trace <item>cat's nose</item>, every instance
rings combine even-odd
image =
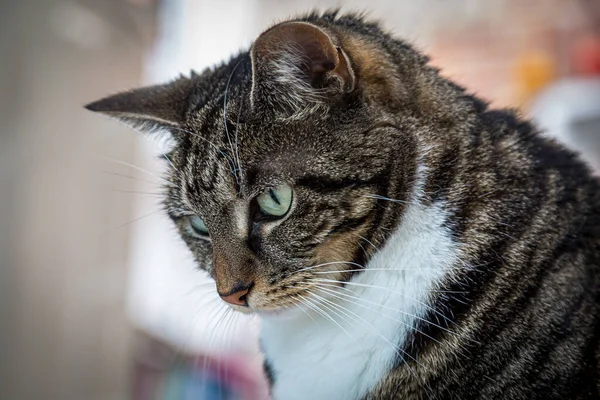
[[[242,306],[248,306],[247,296],[253,284],[248,284],[236,283],[230,291],[224,294],[219,292],[220,297],[226,302],[233,305]]]

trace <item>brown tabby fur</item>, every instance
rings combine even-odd
[[[300,281],[310,279],[312,271],[293,273],[316,263],[347,259],[364,266],[401,221],[420,164],[429,171],[424,190],[427,202],[442,204],[449,216],[446,222],[456,242],[463,244],[460,262],[429,300],[435,311],[425,317],[436,325],[421,321],[401,347],[420,362],[398,360],[383,379],[364,399],[600,399],[600,184],[577,155],[543,136],[513,111],[488,109],[485,103],[439,75],[423,55],[359,16],[331,13],[307,15],[296,20],[320,29],[319,45],[340,50],[325,55],[335,60],[331,68],[326,63],[308,87],[278,80],[279,56],[287,51],[276,27],[260,39],[250,53],[244,52],[212,70],[167,84],[121,94],[91,104],[87,107],[139,125],[169,129],[178,144],[167,156],[171,163],[166,210],[180,227],[188,214],[201,214],[210,230],[211,242],[194,239],[182,228],[183,236],[201,266],[214,274],[213,263],[223,269],[216,283],[231,288],[236,281],[255,280],[256,306],[269,308],[294,305],[293,296],[309,291]],[[267,236],[261,223],[250,224],[239,239],[234,207],[238,199],[251,205],[255,195],[282,182],[291,182],[296,202],[291,214]],[[351,279],[354,265],[336,265],[337,278]],[[297,28],[293,35],[310,35],[310,28]],[[361,246],[360,236],[369,240],[375,246]],[[373,193],[396,201],[372,197]]]

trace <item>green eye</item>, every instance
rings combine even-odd
[[[199,235],[204,236],[208,234],[208,230],[205,224],[201,218],[197,216],[192,216],[188,217],[188,222],[189,226],[191,229],[191,233],[195,235]]]
[[[260,208],[264,213],[272,216],[281,217],[287,213],[291,206],[293,194],[292,188],[287,185],[283,185],[273,189],[272,189],[260,195],[256,198],[258,204]]]

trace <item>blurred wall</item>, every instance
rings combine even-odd
[[[82,110],[82,105],[109,92],[139,85],[144,52],[153,37],[154,10],[152,5],[118,0],[102,1],[16,0],[0,2],[0,353],[0,398],[9,400],[50,399],[124,399],[129,391],[131,328],[124,311],[124,294],[127,275],[128,229],[113,229],[134,217],[130,199],[111,190],[103,181],[101,171],[108,168],[103,158],[131,159],[135,133]]]

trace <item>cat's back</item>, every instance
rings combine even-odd
[[[444,188],[440,179],[431,179],[438,191],[442,188],[444,196],[434,200],[442,203],[452,211],[450,224],[457,240],[469,250],[461,262],[477,267],[447,281],[442,289],[449,294],[437,296],[433,307],[444,315],[442,319],[432,313],[427,318],[452,331],[451,335],[424,322],[418,328],[436,341],[417,333],[406,348],[419,363],[409,367],[399,366],[369,395],[369,399],[451,398],[456,399],[600,399],[600,181],[578,154],[536,131],[534,126],[507,111],[486,111],[481,114],[476,128],[462,136],[464,151],[451,161],[460,167],[439,163],[439,171],[457,170]]]

